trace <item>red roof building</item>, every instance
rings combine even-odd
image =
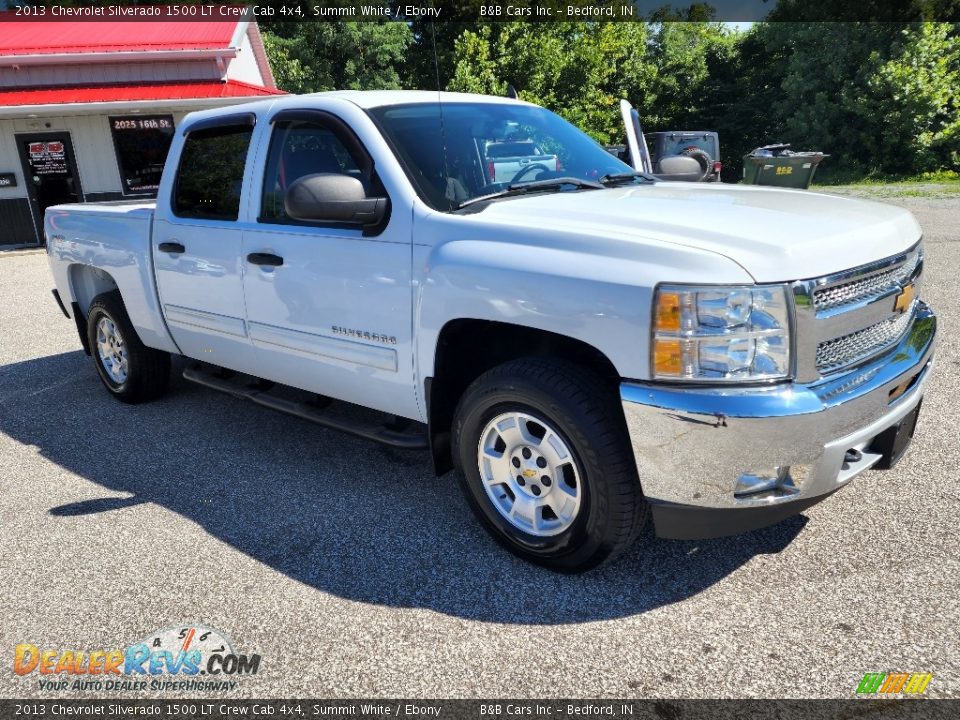
[[[43,210],[51,204],[154,196],[169,143],[177,126],[187,112],[242,102],[278,94],[257,24],[252,21],[17,21],[0,12],[0,245],[40,244]]]

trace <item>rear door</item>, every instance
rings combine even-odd
[[[167,326],[184,355],[228,368],[248,372],[256,370],[253,349],[246,331],[243,284],[241,199],[245,188],[244,179],[256,115],[245,113],[200,122],[190,126],[182,148],[176,178],[168,194],[169,202],[158,202],[152,243],[159,295]]]
[[[286,216],[283,199],[285,190],[298,178],[315,173],[347,174],[360,179],[370,197],[390,197],[378,176],[373,158],[357,135],[335,112],[317,109],[286,109],[271,117],[269,142],[264,129],[265,157],[258,161],[257,187],[261,194],[251,211],[259,219],[244,230],[245,296],[249,332],[266,377],[275,381],[407,417],[417,417],[412,365],[411,282],[412,223],[410,212],[394,206],[387,220],[376,228],[297,221]],[[261,264],[266,255],[273,264]]]

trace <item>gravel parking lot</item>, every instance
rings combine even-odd
[[[194,621],[224,630],[240,651],[262,655],[260,673],[241,680],[225,697],[851,697],[864,672],[933,672],[928,696],[960,697],[960,562],[956,553],[960,502],[960,292],[960,198],[890,197],[913,210],[925,228],[928,261],[923,295],[941,314],[938,366],[928,391],[913,448],[895,471],[866,473],[828,501],[776,527],[733,538],[703,542],[660,541],[648,535],[620,562],[584,577],[559,576],[526,564],[500,550],[472,518],[451,475],[434,478],[426,452],[397,452],[258,408],[176,379],[164,400],[133,408],[108,397],[68,322],[53,303],[46,257],[40,251],[0,252],[0,695],[7,697],[51,696],[31,677],[11,673],[13,646],[26,641],[50,649],[121,648],[157,629]]]

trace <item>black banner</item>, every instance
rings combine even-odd
[[[699,2],[680,0],[286,0],[262,0],[249,5],[207,2],[169,2],[143,3],[136,0],[117,0],[107,3],[90,0],[39,0],[33,3],[19,2],[0,16],[0,21],[207,21],[244,20],[304,22],[381,22],[387,20],[411,22],[603,22],[672,20],[742,22],[770,21],[783,22],[871,21],[880,22],[960,21],[960,0],[875,0],[871,2],[852,2],[840,0],[708,0]]]
[[[185,699],[181,700],[0,700],[0,715],[3,719],[68,717],[75,718],[177,718],[181,720],[316,718],[348,718],[355,720],[726,720],[839,720],[843,718],[866,717],[877,720],[935,720],[958,717],[960,702],[954,700],[898,699],[806,700],[634,700],[626,699],[562,700],[395,700],[379,699],[325,700],[321,699],[255,700]]]

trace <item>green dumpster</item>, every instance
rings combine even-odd
[[[809,187],[819,163],[828,156],[821,152],[792,152],[787,143],[758,148],[744,156],[743,177],[746,184],[786,187],[790,188],[805,189]]]

